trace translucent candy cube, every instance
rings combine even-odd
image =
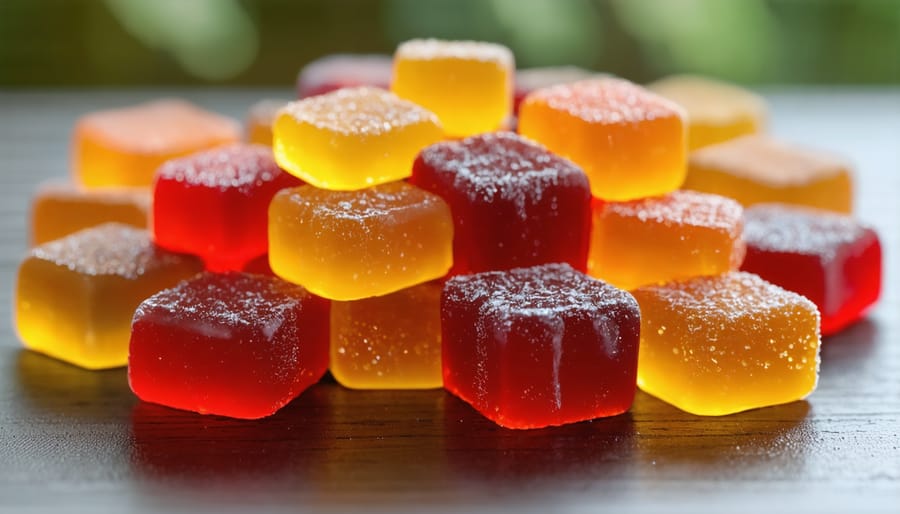
[[[454,219],[454,264],[451,275],[504,269],[556,262],[566,262],[583,272],[586,264],[590,223],[590,190],[587,178],[581,169],[570,162],[523,138],[511,133],[489,133],[457,141],[438,143],[423,150],[414,164],[411,182],[444,198],[450,206]]]
[[[502,426],[510,428],[537,428],[620,414],[630,407],[634,397],[640,322],[638,306],[630,294],[587,276],[564,264],[550,264],[534,267],[453,277],[446,283],[442,299],[442,346],[444,387],[471,405],[483,415]]]
[[[109,222],[116,222],[147,229],[151,202],[151,192],[146,188],[116,188],[86,189],[67,182],[48,182],[40,186],[32,201],[31,212],[31,228],[30,241],[33,246],[60,238],[86,228]]]
[[[521,103],[529,93],[538,89],[594,78],[606,77],[609,75],[574,66],[550,66],[515,70],[514,113],[518,114]]]
[[[269,213],[269,257],[272,270],[280,277],[303,286],[315,294],[331,299],[345,301],[383,295],[444,276],[452,264],[453,225],[449,207],[440,197],[403,182],[394,182],[357,191],[329,191],[307,186],[281,191],[272,200]]]
[[[271,147],[273,143],[272,127],[278,112],[282,108],[288,103],[286,100],[264,99],[253,104],[248,111],[246,121],[246,138],[249,143],[265,145]]]
[[[136,307],[147,297],[197,273],[202,269],[201,263],[192,257],[172,253],[153,246],[147,231],[124,225],[109,223],[75,233],[58,240],[34,247],[19,267],[16,288],[15,323],[20,339],[27,348],[87,369],[98,369],[125,366],[127,359],[131,320]]]
[[[215,274],[204,273],[171,289],[164,290],[142,302],[134,315],[130,344],[129,380],[132,390],[142,400],[194,412],[255,420],[273,414],[322,377],[328,366],[328,328],[329,302],[310,294],[302,288],[271,277],[238,273]]]
[[[73,145],[73,172],[76,182],[88,187],[117,186],[151,186],[155,170],[167,160],[219,145],[238,142],[242,136],[240,126],[236,121],[202,109],[181,100],[159,100],[126,108],[96,112],[83,116],[76,124]]]
[[[408,177],[411,172],[412,162],[420,149],[441,139],[444,134],[436,116],[425,109],[385,91],[372,88],[341,89],[341,90],[290,103],[279,112],[273,127],[275,157],[280,166],[290,173],[319,188],[339,190],[355,190]]]
[[[802,205],[845,213],[852,212],[853,196],[853,181],[848,165],[840,159],[824,152],[802,149],[765,136],[744,136],[723,143],[703,148],[691,153],[689,161],[689,172],[683,188],[718,194],[736,199],[745,206],[761,203],[786,203]]]
[[[511,112],[513,87],[514,59],[511,51],[504,46],[485,42],[426,40],[417,39],[405,42],[398,47],[394,56],[394,66],[391,90],[401,97],[412,101],[436,113],[448,135],[454,137],[463,137],[496,130],[502,127]]]
[[[779,204],[760,204],[746,210],[744,236],[747,242],[747,254],[742,269],[754,273],[771,282],[809,298],[816,304],[821,314],[821,330],[824,336],[837,332],[858,319],[877,301],[881,293],[882,271],[882,248],[876,232],[850,217],[823,210]]]
[[[593,195],[604,200],[622,201],[668,193],[680,187],[686,174],[686,123],[684,111],[676,104],[625,80],[607,78],[581,81],[537,90],[528,95],[520,107],[518,129],[520,134],[543,144],[550,150],[573,161],[584,169],[590,180]]]
[[[332,302],[331,315],[331,348],[330,367],[332,375],[343,386],[356,389],[417,389],[438,388],[442,386],[441,362],[440,300],[443,283],[433,281],[381,296],[346,302]]]
[[[629,290],[639,286],[695,276],[719,274],[739,267],[744,256],[745,246],[741,237],[742,227],[742,208],[736,201],[721,196],[687,191],[676,191],[663,196],[625,202],[609,202],[595,201],[594,206],[590,254],[588,262],[588,273],[621,288]]]
[[[690,150],[726,141],[744,135],[762,132],[768,118],[766,101],[760,96],[740,87],[708,78],[688,75],[678,75],[665,78],[649,85],[649,89],[683,106],[688,113],[688,141]]]
[[[281,170],[275,162],[270,148],[262,145],[245,145],[241,144],[217,148],[167,162],[158,170],[154,188],[153,213],[153,237],[157,244],[168,249],[200,256],[211,271],[239,271],[251,260],[267,252],[268,207],[273,196],[280,190],[300,185],[301,181]]]
[[[379,54],[335,54],[319,58],[304,66],[298,75],[297,82],[298,99],[331,92],[338,89],[344,88],[366,86],[389,89],[393,64],[391,56]]]
[[[815,389],[818,377],[820,340],[818,311],[812,301],[767,282],[756,275],[740,272],[731,273],[639,288],[632,292],[641,307],[641,337],[638,371],[638,384],[641,389],[687,412],[700,415],[723,415],[803,399]]]

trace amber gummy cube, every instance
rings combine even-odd
[[[184,101],[168,99],[150,102],[120,109],[100,111],[83,116],[76,124],[73,142],[73,174],[77,182],[87,187],[118,186],[151,186],[156,169],[167,160],[212,147],[240,141],[241,135],[240,124],[234,120],[205,110]]]
[[[165,251],[154,246],[147,231],[120,224],[108,223],[84,230],[34,248],[19,267],[16,288],[15,323],[20,339],[27,348],[88,369],[98,369],[125,366],[127,359],[132,317],[137,306],[147,297],[192,276],[202,270],[202,263],[191,257]]]
[[[717,276],[703,277],[640,288],[632,292],[641,309],[641,338],[638,369],[638,384],[641,389],[687,412],[700,415],[722,415],[803,399],[815,389],[818,376],[820,339],[818,310],[810,300],[767,282],[756,275],[742,272],[731,272]]]
[[[306,182],[320,188],[338,190],[355,190],[408,177],[411,173],[413,160],[420,149],[441,139],[444,134],[436,116],[425,109],[383,90],[363,87],[340,90],[290,103],[278,112],[273,129],[273,147],[277,163],[285,170]]]
[[[808,150],[784,143],[769,137],[752,135],[739,138],[692,152],[689,159],[689,172],[683,188],[729,196],[746,206],[762,203],[785,203],[803,205],[844,213],[851,213],[853,206],[853,182],[849,166],[840,159],[824,152]]]
[[[331,338],[330,365],[331,373],[340,384],[353,389],[417,389],[438,388],[442,385],[441,362],[440,305],[442,285],[438,280],[401,290],[387,295],[346,302],[331,302]]]
[[[282,191],[275,195],[269,209],[269,261],[275,274],[289,281],[303,286],[315,294],[329,299],[345,301],[383,295],[438,278],[446,274],[452,264],[453,223],[448,205],[438,196],[403,182],[394,182],[357,191],[332,191],[320,189],[308,185]]]
[[[687,191],[676,191],[667,195],[628,202],[610,202],[594,201],[591,243],[587,273],[621,288],[632,289],[639,286],[695,276],[719,274],[739,267],[746,252],[742,237],[742,207],[735,201],[721,196]]]
[[[550,150],[570,159],[583,168],[590,180],[593,195],[604,200],[622,201],[668,193],[680,187],[686,172],[686,131],[685,114],[680,106],[626,80],[610,78],[579,81],[537,90],[528,95],[520,107],[518,131],[524,136],[540,142]]]
[[[249,108],[246,118],[246,138],[249,143],[272,146],[273,140],[272,127],[278,111],[289,102],[285,100],[268,99],[264,99],[255,103]]]
[[[675,102],[684,107],[688,115],[688,142],[690,150],[726,141],[744,135],[756,133],[763,131],[767,117],[767,108],[765,100],[755,93],[737,86],[709,78],[687,75],[674,75],[648,85],[648,89]]]
[[[423,106],[437,115],[449,136],[464,137],[500,129],[511,113],[513,102],[513,86],[514,60],[512,52],[504,46],[492,43],[468,41],[447,41],[432,39],[416,39],[401,44],[395,52],[391,90],[399,96]]]
[[[48,182],[40,186],[32,202],[31,213],[31,245],[37,245],[63,237],[80,230],[108,222],[116,222],[147,229],[151,200],[150,190],[146,188],[115,188],[87,189],[65,182]]]

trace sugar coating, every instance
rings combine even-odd
[[[234,189],[247,196],[263,183],[272,181],[282,173],[274,159],[271,148],[261,145],[248,145],[240,144],[216,148],[191,155],[187,157],[167,161],[157,172],[157,180],[168,180],[225,191],[230,189]]]
[[[741,235],[741,218],[743,209],[736,201],[722,196],[683,190],[678,190],[664,196],[626,202],[611,202],[603,204],[605,214],[626,218],[634,218],[646,223],[651,223],[668,227],[705,227],[723,231],[736,239]]]
[[[395,54],[395,59],[416,60],[429,60],[454,59],[487,62],[493,62],[504,68],[512,68],[514,61],[513,53],[505,46],[493,43],[472,41],[449,41],[434,39],[413,39],[400,44]]]
[[[279,115],[288,115],[297,122],[311,125],[319,129],[331,131],[342,135],[375,136],[385,134],[404,126],[422,123],[439,124],[438,119],[433,113],[409,101],[401,99],[392,93],[377,88],[361,87],[357,88],[347,88],[289,103],[279,111]]]
[[[780,204],[757,204],[745,210],[745,225],[743,235],[748,244],[763,251],[800,253],[819,256],[826,261],[833,259],[841,247],[854,243],[872,231],[851,217],[824,210]]]
[[[92,276],[113,275],[134,279],[150,271],[167,267],[183,260],[184,256],[160,249],[153,244],[148,231],[127,225],[115,223],[107,223],[75,233],[66,237],[34,248],[30,253],[31,257],[47,261],[79,273]]]
[[[56,201],[87,202],[110,205],[133,205],[143,210],[148,210],[151,204],[151,194],[146,188],[136,187],[113,187],[98,189],[85,189],[69,182],[54,180],[41,183],[35,196],[36,198],[45,197],[52,197]]]
[[[392,61],[391,56],[379,54],[335,54],[316,59],[303,67],[298,76],[298,92],[301,98],[323,93],[339,87],[366,86],[372,86],[386,88],[390,85]]]
[[[568,84],[561,84],[533,91],[525,101],[540,101],[546,103],[552,109],[561,111],[590,123],[609,124],[634,123],[643,121],[675,116],[683,118],[686,116],[682,108],[673,102],[650,92],[628,81],[615,78],[601,78],[584,80]]]
[[[311,213],[313,218],[321,220],[354,220],[362,222],[372,218],[381,218],[387,220],[400,217],[404,211],[414,211],[427,210],[444,203],[438,196],[400,182],[393,182],[356,191],[331,191],[310,187],[294,188],[288,193],[290,202],[296,204]],[[361,229],[368,226],[360,224]]]

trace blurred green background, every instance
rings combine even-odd
[[[0,86],[85,86],[221,84],[226,85],[291,85],[300,66],[320,56],[337,52],[391,52],[398,42],[414,37],[483,39],[505,43],[515,51],[518,67],[573,63],[644,82],[672,72],[698,72],[743,83],[864,84],[900,84],[900,0],[337,0],[0,0]]]

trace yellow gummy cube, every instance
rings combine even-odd
[[[272,200],[269,210],[269,258],[272,271],[286,280],[301,285],[315,294],[329,299],[347,301],[387,294],[446,275],[452,263],[453,225],[449,208],[440,197],[404,182],[392,182],[357,191],[332,191],[320,189],[308,185],[280,191]]]
[[[437,388],[442,387],[440,313],[441,283],[433,281],[401,290],[387,295],[347,302],[331,302],[331,337],[330,370],[337,381],[346,387],[358,389],[414,389]]]
[[[273,128],[273,147],[276,160],[283,169],[318,188],[338,190],[354,190],[410,177],[414,159],[421,149],[440,140],[444,134],[436,115],[382,89],[363,87],[343,89],[290,103],[278,112]]]
[[[511,50],[501,45],[483,42],[463,41],[445,41],[428,39],[407,41],[399,46],[394,56],[394,66],[391,88],[397,95],[421,105],[438,115],[448,136],[460,138],[500,129],[511,113],[513,98],[514,59]]]
[[[285,106],[288,102],[284,100],[265,99],[257,102],[252,105],[247,112],[245,133],[247,141],[250,143],[260,144],[268,146],[272,146],[273,142],[272,127],[279,110]]]
[[[767,108],[765,100],[760,96],[746,89],[712,79],[688,75],[675,75],[648,85],[648,89],[679,104],[688,112],[688,142],[690,150],[729,140],[744,135],[762,132],[767,118]]]
[[[683,188],[718,194],[735,199],[745,206],[761,203],[785,203],[802,205],[851,214],[853,206],[853,181],[849,167],[844,161],[825,152],[807,150],[784,143],[769,137],[750,135],[694,151],[690,154],[688,175]]]
[[[767,282],[756,275],[740,272],[731,273],[639,288],[632,292],[641,309],[641,335],[637,381],[641,389],[687,412],[700,415],[724,415],[761,407],[785,403],[805,398],[815,389],[818,377],[820,339],[818,309],[808,299]]]
[[[109,223],[75,233],[64,238],[33,248],[18,270],[16,290],[15,323],[20,339],[27,348],[88,369],[101,369],[126,365],[132,320],[136,308],[143,300],[161,290],[170,287],[202,270],[202,263],[192,257],[172,253],[154,247],[147,231],[124,225]]]
[[[146,188],[118,188],[84,189],[68,183],[50,182],[41,186],[33,199],[31,213],[31,244],[36,245],[60,238],[86,228],[109,222],[118,222],[141,228],[147,228],[151,201],[151,191]]]

